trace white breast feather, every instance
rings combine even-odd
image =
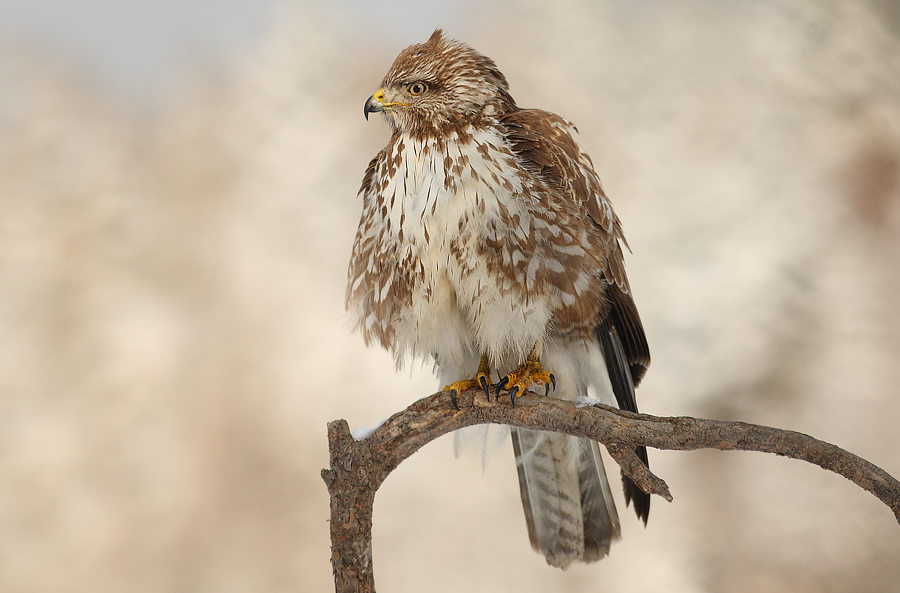
[[[395,357],[436,355],[444,367],[467,364],[484,352],[488,354],[495,369],[515,367],[535,344],[542,345],[551,316],[550,305],[541,298],[525,299],[501,288],[496,274],[490,273],[494,264],[478,253],[477,246],[493,224],[506,225],[500,218],[501,201],[510,215],[518,214],[522,227],[512,231],[524,240],[529,234],[530,217],[517,193],[523,188],[512,155],[498,136],[483,131],[475,133],[472,143],[460,144],[451,140],[448,144],[450,156],[454,163],[469,160],[449,188],[445,184],[445,154],[433,145],[426,147],[423,142],[404,138],[399,167],[381,196],[396,196],[388,213],[390,233],[401,240],[401,253],[411,252],[423,266],[425,277],[413,292],[412,303],[396,322]],[[490,148],[486,158],[478,149],[479,144]],[[450,251],[455,242],[459,251],[458,257]],[[511,183],[512,189],[504,188],[503,178]],[[514,252],[512,258],[523,258],[522,252]]]

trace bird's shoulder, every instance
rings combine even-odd
[[[564,193],[568,198],[582,203],[593,221],[612,236],[624,242],[617,218],[605,193],[591,158],[576,140],[577,129],[571,121],[552,113],[536,109],[517,109],[499,119],[510,148],[524,166],[552,187]]]
[[[571,121],[550,112],[536,109],[516,109],[500,118],[499,123],[502,128],[509,147],[526,169],[539,178],[549,187],[582,206],[601,234],[610,251],[608,279],[629,291],[619,244],[628,246],[618,218],[606,194],[590,157],[576,140],[577,129]]]

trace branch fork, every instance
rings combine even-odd
[[[662,450],[688,450],[705,449],[759,451],[803,460],[844,476],[886,504],[900,523],[900,482],[873,464],[836,446],[800,433],[751,424],[684,417],[658,417],[628,412],[600,404],[583,405],[530,393],[517,397],[515,407],[507,401],[490,401],[479,388],[458,394],[455,408],[449,393],[441,392],[422,399],[391,417],[362,440],[354,440],[345,420],[337,420],[328,424],[330,468],[321,471],[331,498],[331,518],[332,562],[337,593],[370,593],[374,591],[371,530],[375,492],[390,472],[428,442],[455,430],[476,424],[495,423],[563,433],[595,440],[604,445],[625,474],[645,492],[658,495],[670,502],[673,498],[665,482],[653,474],[633,451],[639,445]]]

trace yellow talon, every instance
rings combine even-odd
[[[450,384],[443,387],[442,391],[447,392],[447,391],[459,393],[463,392],[478,386],[478,382],[474,378],[454,382]]]
[[[446,386],[441,390],[444,392],[450,392],[453,405],[458,410],[459,408],[457,400],[458,394],[473,388],[481,386],[490,401],[490,395],[489,391],[490,381],[489,375],[490,373],[488,360],[486,355],[482,355],[476,375],[472,379],[468,379],[454,382]]]
[[[515,399],[523,394],[532,382],[546,387],[545,396],[549,395],[550,385],[556,390],[556,379],[553,373],[546,371],[535,354],[534,347],[524,363],[501,379],[497,384],[496,393],[497,398],[502,389],[508,389],[512,404],[515,405]]]

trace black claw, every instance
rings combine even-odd
[[[545,396],[546,398],[549,394],[550,388],[550,384],[548,383],[549,384],[545,384]]]
[[[489,388],[486,377],[482,376],[479,380],[481,386],[485,393],[487,397],[488,401],[490,401],[491,397],[489,392]]]
[[[501,379],[496,386],[495,395],[495,396],[498,400],[500,392],[505,386],[506,386],[509,381],[509,377],[507,376]]]
[[[457,395],[457,390],[453,388],[450,392],[452,404],[459,412],[460,409],[458,404]]]
[[[552,373],[551,372],[549,377],[553,387],[554,393],[556,390],[556,379],[554,374]],[[549,386],[548,389],[549,391]]]
[[[519,387],[518,386],[514,386],[509,392],[510,397],[512,406],[514,407],[516,398],[519,391]]]

